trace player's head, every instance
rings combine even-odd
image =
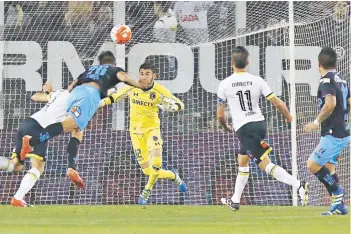
[[[318,58],[318,62],[319,70],[322,74],[323,70],[335,69],[336,68],[337,58],[337,54],[334,49],[333,49],[329,47],[324,47],[319,54]]]
[[[151,85],[153,81],[156,77],[156,71],[154,65],[150,63],[144,63],[140,66],[139,71],[139,82],[144,82]]]
[[[240,46],[236,46],[232,53],[232,65],[234,69],[244,69],[248,64],[248,60],[249,54],[247,50],[244,47]]]
[[[42,88],[44,93],[48,92],[49,93],[50,93],[54,90],[53,89],[51,81],[47,81],[43,84]]]
[[[101,65],[107,64],[114,65],[116,64],[116,60],[115,57],[112,52],[108,51],[103,51],[99,54],[98,58],[100,66]]]

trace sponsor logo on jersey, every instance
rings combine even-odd
[[[132,103],[138,105],[149,107],[153,107],[154,105],[154,103],[152,103],[144,101],[133,99],[132,98]]]
[[[150,99],[153,100],[156,98],[156,93],[155,92],[151,92],[150,95]]]
[[[157,136],[153,136],[153,140],[156,141],[158,141],[158,137]]]
[[[138,96],[139,93],[133,93],[133,96]]]
[[[78,118],[80,116],[81,112],[80,108],[77,106],[73,106],[70,111]]]

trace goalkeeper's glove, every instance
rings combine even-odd
[[[99,108],[101,108],[105,106],[106,104],[105,100],[103,99],[101,99],[99,103]]]
[[[163,98],[163,103],[158,105],[157,105],[162,111],[175,112],[179,111],[180,109],[180,105],[173,100],[168,98]]]

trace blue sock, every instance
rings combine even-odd
[[[34,146],[40,143],[41,143],[45,142],[54,137],[60,135],[63,131],[63,127],[61,123],[59,122],[60,123],[55,123],[48,126],[37,136],[33,136],[30,140],[29,142],[31,146]]]
[[[326,187],[329,193],[333,193],[337,191],[339,189],[340,185],[336,181],[332,175],[330,175],[330,171],[324,166],[322,166],[322,167],[315,175]]]
[[[78,149],[80,142],[77,138],[73,137],[72,137],[69,142],[67,149],[68,155],[68,168],[72,168],[72,169],[76,170],[76,165],[77,155]]]

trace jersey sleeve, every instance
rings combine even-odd
[[[110,96],[103,99],[105,101],[106,105],[109,105],[121,99],[122,99],[127,96],[130,90],[135,88],[127,85],[121,89],[114,93]]]
[[[183,110],[184,108],[184,103],[179,99],[172,94],[169,90],[164,87],[160,85],[160,86],[157,87],[158,92],[159,91],[161,95],[174,101],[175,103],[175,104],[179,105],[179,110]]]
[[[263,78],[259,78],[261,79],[261,91],[262,95],[264,95],[265,96],[267,100],[271,100],[272,98],[276,96],[272,91],[268,84],[267,83]]]
[[[323,98],[329,95],[336,96],[336,92],[335,88],[333,84],[331,84],[330,78],[324,78],[321,80],[320,87],[320,92],[321,98]]]
[[[218,100],[218,104],[222,105],[225,104],[225,103],[227,99],[225,95],[224,89],[224,85],[222,81],[219,86],[217,94]]]

